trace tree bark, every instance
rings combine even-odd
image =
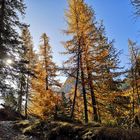
[[[49,89],[48,82],[48,67],[47,64],[48,66],[47,56],[46,58],[47,52],[46,48],[47,50],[47,43],[45,39],[46,38],[42,38],[44,39],[44,54],[45,52],[44,57],[45,65],[46,75],[45,79],[46,89],[47,91]]]
[[[25,116],[27,119],[28,115],[28,102],[29,90],[29,76],[28,74],[27,81],[27,85],[26,89],[27,87],[26,92],[26,96],[25,99],[26,97],[25,102]]]
[[[82,55],[80,52],[80,64],[81,74],[81,78],[82,90],[83,94],[84,106],[84,111],[85,119],[85,123],[88,123],[88,115],[87,102],[86,92],[86,88],[85,85],[86,87],[85,82],[85,78],[83,66]]]
[[[20,85],[20,90],[18,98],[18,112],[21,113],[22,109],[22,103],[23,91],[23,85],[21,80]]]
[[[74,112],[75,108],[76,99],[77,95],[77,91],[79,80],[79,74],[80,60],[80,45],[78,49],[79,53],[78,51],[77,65],[77,71],[76,80],[75,87],[74,96],[72,108],[71,115],[71,119],[73,119]]]
[[[2,35],[4,28],[4,15],[5,11],[4,13],[5,5],[5,1],[4,0],[0,0],[0,7],[1,5],[0,12],[0,58],[3,58],[4,54],[5,55],[4,51],[5,49],[3,45],[2,36]]]
[[[87,63],[87,68],[88,78],[88,82],[90,89],[91,97],[92,101],[93,115],[94,121],[97,121],[98,123],[99,120],[97,108],[96,99],[93,86],[92,78],[92,74],[91,74],[89,69],[88,62]]]

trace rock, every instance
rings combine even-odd
[[[36,138],[31,136],[27,136],[23,134],[19,131],[15,129],[14,130],[14,126],[16,122],[12,121],[1,121],[0,124],[0,140],[38,140]]]
[[[9,106],[8,106],[1,104],[4,108],[1,108],[0,111],[0,121],[13,121],[18,120],[25,119],[25,117],[16,111],[14,110]]]

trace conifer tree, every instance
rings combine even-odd
[[[79,81],[80,80],[81,80],[82,92],[83,96],[85,117],[85,122],[88,122],[88,116],[87,103],[86,90],[85,79],[83,53],[84,48],[83,39],[83,34],[84,34],[83,30],[85,29],[84,26],[86,22],[85,22],[87,19],[84,20],[84,19],[87,15],[84,14],[87,12],[87,6],[84,2],[83,0],[70,0],[68,1],[69,5],[69,8],[66,14],[67,19],[68,27],[67,31],[64,32],[66,33],[73,36],[73,38],[65,43],[65,48],[66,48],[68,53],[72,55],[71,56],[70,59],[64,64],[72,63],[74,67],[75,68],[71,68],[72,71],[68,73],[74,73],[74,75],[76,70],[76,77],[75,92],[73,104],[72,113],[71,117],[73,117],[75,101],[76,100],[77,88]]]
[[[139,89],[140,91],[139,85],[140,87],[139,83],[140,77],[140,58],[139,60],[140,56],[140,50],[136,43],[129,39],[128,42],[129,49],[130,53],[130,70],[128,72],[128,77],[130,85],[131,88],[132,86],[132,99],[133,97],[132,101],[133,99],[132,104],[132,110],[133,118],[136,111],[135,110],[139,107],[140,103],[140,94]]]
[[[35,72],[36,78],[32,78],[31,83],[31,93],[29,109],[29,113],[32,115],[36,116],[43,119],[52,119],[54,116],[55,112],[55,108],[59,101],[59,97],[56,92],[49,88],[50,89],[46,90],[46,83],[45,79],[46,75],[46,72],[43,65],[42,64],[39,59],[37,59],[35,67]]]
[[[42,118],[43,119],[50,118],[54,117],[55,113],[55,107],[57,106],[60,99],[60,98],[57,94],[57,90],[55,90],[56,87],[60,87],[61,85],[57,79],[57,68],[55,64],[52,60],[52,54],[51,56],[52,50],[51,52],[51,47],[49,44],[49,39],[45,33],[41,36],[41,44],[40,46],[38,55],[35,66],[35,72],[36,78],[32,78],[31,84],[32,92],[31,98],[30,113],[31,113]],[[35,108],[37,109],[34,109]]]
[[[18,12],[22,14],[22,15],[24,14],[25,6],[23,2],[23,0],[15,0],[11,1],[7,0],[1,0],[0,3],[0,35],[0,44],[1,48],[0,54],[0,58],[3,59],[7,57],[12,53],[13,53],[17,52],[19,44],[20,44],[19,39],[19,35],[15,28],[16,27],[21,27],[23,24],[19,21],[19,17]]]
[[[0,69],[0,85],[2,95],[7,94],[8,94],[9,91],[13,90],[13,94],[14,93],[17,91],[12,87],[11,86],[11,82],[15,83],[16,79],[16,76],[15,71],[17,70],[15,67],[15,65],[10,65],[12,66],[5,65],[7,60],[10,59],[11,61],[15,61],[13,63],[17,61],[18,55],[20,55],[19,52],[21,48],[21,42],[19,36],[19,35],[16,29],[21,27],[24,25],[20,22],[19,15],[19,14],[24,15],[25,6],[23,2],[23,0],[11,0],[13,1],[5,0],[0,0],[0,62],[1,60]],[[6,78],[7,79],[10,81],[8,85],[6,82]]]
[[[40,62],[41,62],[46,74],[45,79],[46,86],[46,90],[51,89],[53,86],[55,89],[55,85],[56,87],[60,87],[61,86],[60,82],[56,79],[58,70],[57,71],[57,67],[55,63],[53,62],[52,57],[52,51],[51,47],[49,43],[49,39],[46,34],[47,33],[43,33],[41,37],[40,53],[39,56]]]
[[[26,26],[22,29],[22,33],[21,37],[23,44],[23,49],[22,62],[23,60],[26,64],[25,63],[26,72],[24,72],[25,76],[25,81],[26,85],[25,90],[26,88],[25,93],[25,114],[26,118],[27,116],[28,100],[30,91],[31,89],[31,79],[33,75],[34,77],[34,70],[36,58],[35,54],[33,50],[33,43],[31,35],[27,26]]]
[[[107,89],[107,85],[110,86],[108,85],[114,86],[115,91],[116,90],[118,85],[117,81],[113,80],[121,74],[115,70],[119,68],[118,65],[119,62],[118,57],[119,53],[113,47],[112,43],[109,43],[104,33],[104,29],[101,23],[99,26],[95,20],[94,12],[92,8],[87,5],[84,1],[85,0],[70,0],[68,1],[69,5],[69,8],[67,12],[66,11],[66,15],[68,26],[68,30],[64,31],[67,35],[71,35],[72,39],[64,43],[65,49],[66,47],[66,52],[63,54],[69,54],[70,58],[64,63],[65,69],[64,67],[65,73],[66,73],[70,76],[75,77],[76,81],[75,83],[75,87],[73,103],[72,112],[71,116],[73,116],[74,112],[75,105],[78,85],[80,84],[82,88],[83,99],[84,103],[85,117],[85,122],[88,122],[88,105],[91,99],[93,119],[95,121],[99,121],[99,112],[97,106],[97,100],[95,95],[98,91],[100,92],[103,88],[104,87],[99,85],[101,84],[101,78],[103,83],[109,82],[109,84],[104,85],[105,88],[106,86],[106,92],[110,93],[109,92],[109,86]],[[90,97],[86,95],[90,92]]]

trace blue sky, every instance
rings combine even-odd
[[[67,0],[25,0],[26,6],[27,6],[25,19],[23,20],[27,23],[30,24],[30,29],[33,39],[35,47],[37,48],[39,44],[39,39],[42,33],[45,31],[50,38],[50,43],[52,47],[53,51],[54,61],[58,64],[59,64],[67,58],[63,56],[58,53],[64,51],[63,45],[60,42],[69,39],[62,32],[62,30],[66,28],[65,18],[64,16],[64,12],[67,8]],[[139,42],[140,36],[140,32],[139,34],[140,28],[139,24],[140,20],[139,19],[135,19],[133,14],[134,10],[131,4],[130,5],[130,0],[85,0],[88,4],[92,6],[95,12],[97,21],[102,20],[103,20],[105,28],[106,28],[106,34],[110,40],[115,39],[115,43],[114,45],[118,50],[122,50],[124,54],[120,55],[121,65],[126,66],[128,62],[128,51],[127,42],[128,38],[129,38],[135,41]]]

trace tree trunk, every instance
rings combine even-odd
[[[137,79],[137,70],[135,70],[134,75],[135,87],[137,95],[138,101],[138,107],[140,104],[140,100],[139,89]]]
[[[25,102],[25,116],[27,119],[28,115],[28,102],[29,90],[29,75],[27,78],[27,85],[26,89],[27,87],[26,92],[26,96],[25,99],[26,97]]]
[[[84,111],[85,119],[85,123],[88,123],[88,115],[87,102],[86,94],[86,90],[85,85],[86,87],[85,83],[85,79],[83,65],[82,59],[82,55],[80,52],[80,64],[81,74],[81,78],[82,90],[83,94],[84,106]]]
[[[22,109],[22,102],[23,90],[23,86],[21,81],[20,85],[21,83],[20,88],[20,90],[18,98],[18,112],[21,113]]]
[[[132,118],[134,118],[135,114],[135,97],[134,99],[135,95],[135,91],[134,80],[135,82],[134,77],[134,71],[133,67],[131,71],[132,77],[132,84],[131,82],[132,86],[132,89],[133,93],[132,98],[133,96],[132,107]]]
[[[89,70],[89,68],[87,65],[88,78],[88,82],[90,89],[91,97],[92,101],[93,115],[94,121],[99,121],[98,113],[97,108],[96,99],[93,86],[92,77],[92,76]]]
[[[98,121],[99,121],[98,111],[97,108],[96,99],[94,91],[93,83],[92,78],[92,72],[89,70],[91,69],[89,65],[88,52],[89,49],[87,45],[87,47],[85,51],[85,59],[86,65],[87,75],[88,85],[90,89],[91,97],[92,101],[93,115],[93,120],[97,122]],[[83,45],[86,46],[86,44],[87,43],[83,42]],[[84,39],[84,36],[83,37]]]
[[[46,74],[45,82],[46,84],[46,90],[50,89],[48,87],[48,75]],[[47,71],[47,70],[46,69],[46,71]]]
[[[5,55],[4,51],[5,49],[3,45],[2,36],[3,31],[4,27],[4,13],[5,5],[5,1],[4,0],[0,0],[0,8],[1,6],[0,11],[0,58],[3,58],[4,54]]]
[[[79,52],[78,51],[77,65],[77,71],[76,80],[75,87],[74,96],[72,108],[71,113],[71,119],[73,119],[74,112],[76,100],[77,95],[77,91],[79,80],[79,73],[80,61],[80,57],[79,59],[80,55],[80,46],[78,50]]]
[[[44,57],[45,65],[46,75],[45,79],[46,89],[47,91],[49,89],[48,84],[48,66],[47,53],[47,49],[46,51],[47,47],[47,44],[45,40],[45,37],[44,40],[44,54],[45,52]]]

